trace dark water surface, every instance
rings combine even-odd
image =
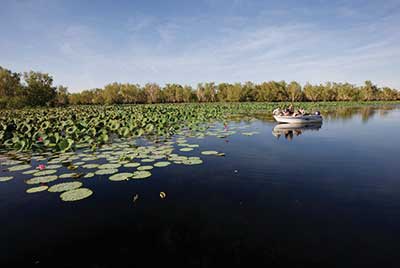
[[[152,177],[142,180],[111,182],[106,175],[85,180],[85,186],[95,191],[90,198],[77,202],[62,202],[57,194],[40,193],[26,194],[27,185],[19,178],[0,184],[0,267],[12,267],[18,265],[41,267],[147,267],[154,264],[171,265],[184,265],[188,267],[235,266],[250,267],[254,265],[277,267],[400,267],[400,237],[400,109],[360,109],[344,110],[326,117],[322,126],[316,130],[304,129],[300,135],[281,132],[279,139],[272,134],[276,122],[257,120],[235,124],[250,125],[248,131],[259,131],[255,136],[233,135],[225,139],[210,137],[200,140],[188,138],[189,143],[200,144],[198,152],[180,153],[186,155],[198,155],[200,151],[213,150],[224,152],[226,157],[202,156],[204,164],[192,166],[171,165],[165,168],[152,170]],[[159,197],[161,190],[167,194],[165,200]],[[140,197],[134,204],[133,197],[136,193]]]

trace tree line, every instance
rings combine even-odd
[[[136,84],[115,82],[107,85],[103,88],[97,88],[83,91],[79,93],[69,93],[65,86],[53,86],[53,77],[46,73],[30,71],[22,74],[13,72],[0,66],[0,108],[15,108],[41,106],[56,106],[102,104],[176,103],[191,102],[249,102],[254,101],[258,102],[305,101],[353,101],[400,100],[400,91],[387,87],[379,88],[370,81],[365,81],[364,85],[358,86],[348,83],[339,83],[331,82],[315,85],[307,83],[302,87],[298,82],[272,81],[257,84],[252,82],[240,83],[223,83],[217,84],[213,82],[205,83],[200,83],[194,88],[187,85],[167,84],[163,87],[155,83],[148,83],[143,86]]]

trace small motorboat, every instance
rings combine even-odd
[[[297,124],[312,123],[318,123],[323,121],[323,120],[322,116],[318,114],[313,114],[315,115],[309,114],[311,115],[306,115],[290,116],[278,115],[274,115],[275,120],[280,123],[289,123],[294,124],[299,123]]]

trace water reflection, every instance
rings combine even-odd
[[[313,124],[307,123],[309,124],[278,124],[273,128],[272,133],[278,140],[281,136],[283,136],[290,141],[292,140],[294,136],[299,136],[305,132],[310,131],[318,131],[322,127],[322,123],[311,123]]]

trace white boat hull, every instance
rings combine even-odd
[[[300,124],[309,123],[315,123],[322,122],[323,119],[321,115],[313,115],[293,116],[282,116],[274,115],[275,120],[280,123]]]

